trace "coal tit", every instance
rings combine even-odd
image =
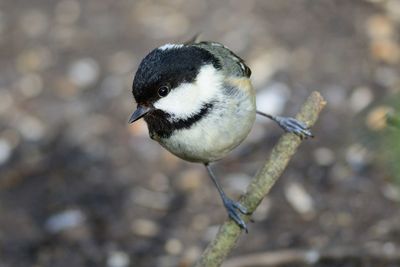
[[[247,231],[247,227],[240,214],[248,214],[247,208],[227,197],[210,168],[209,163],[223,158],[243,141],[250,132],[257,113],[276,121],[285,131],[294,133],[302,138],[312,137],[311,133],[304,124],[292,118],[274,116],[260,112],[256,110],[255,93],[250,80],[251,70],[243,60],[222,44],[215,42],[191,42],[182,44],[167,44],[153,50],[143,59],[139,66],[133,81],[132,92],[137,104],[137,108],[129,119],[130,124],[143,117],[147,124],[150,137],[159,142],[162,146],[175,155],[185,160],[204,164],[213,182],[217,188],[230,218],[234,220],[241,228]]]

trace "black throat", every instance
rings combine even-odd
[[[155,136],[162,138],[168,138],[172,135],[174,131],[184,129],[188,129],[196,123],[208,115],[213,108],[215,103],[211,102],[203,105],[199,112],[195,114],[188,118],[182,119],[173,119],[171,115],[161,110],[156,110],[152,111],[147,115],[144,118],[148,125],[150,137],[154,139]]]

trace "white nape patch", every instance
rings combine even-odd
[[[159,50],[163,50],[174,49],[183,47],[183,44],[174,44],[168,43],[158,48]]]
[[[155,107],[171,115],[171,120],[186,119],[196,114],[200,111],[204,104],[210,103],[213,100],[217,99],[219,94],[223,91],[221,89],[223,81],[223,76],[211,65],[204,65],[200,70],[195,81],[192,83],[184,83],[176,88],[172,89],[170,93],[165,97],[160,99],[154,103]]]

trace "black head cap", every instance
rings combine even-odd
[[[155,49],[144,58],[140,64],[133,81],[132,92],[138,104],[150,104],[160,98],[158,95],[158,89],[163,86],[167,85],[172,90],[182,83],[189,83],[194,81],[200,69],[203,65],[212,64],[215,68],[220,69],[221,67],[220,63],[217,58],[213,56],[210,52],[201,48],[188,45],[168,45],[168,47]]]

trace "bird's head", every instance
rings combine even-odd
[[[222,76],[219,71],[221,67],[220,63],[216,57],[206,50],[192,45],[176,44],[166,44],[150,52],[142,61],[139,66],[133,81],[132,92],[137,104],[137,108],[129,119],[130,124],[143,117],[147,123],[151,122],[156,123],[160,120],[166,123],[180,123],[191,118],[204,111],[205,108],[209,107],[215,97],[222,82]]]

